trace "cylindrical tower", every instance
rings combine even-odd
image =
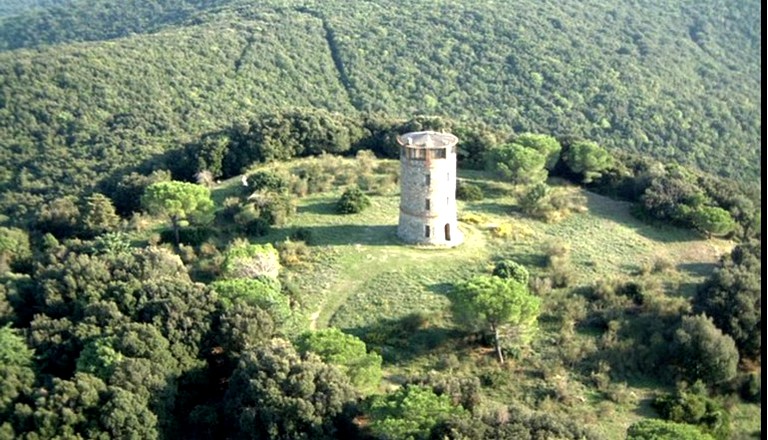
[[[409,243],[415,243],[448,246],[455,246],[463,242],[463,235],[457,225],[456,186],[456,145],[459,139],[452,134],[423,131],[407,133],[396,137],[400,146],[401,176],[401,194],[398,236]]]

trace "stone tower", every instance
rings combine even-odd
[[[407,133],[397,137],[400,148],[401,176],[401,194],[398,236],[408,243],[428,244],[446,246],[455,246],[463,242],[463,235],[457,226],[456,185],[456,145],[459,139],[452,134],[424,131]]]

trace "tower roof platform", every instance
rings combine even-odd
[[[400,145],[412,148],[444,148],[452,146],[458,142],[458,138],[454,135],[449,133],[442,133],[431,131],[420,131],[416,132],[412,132],[397,136],[397,140]]]

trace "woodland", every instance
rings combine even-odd
[[[669,0],[466,1],[167,0],[7,0],[0,5],[0,438],[517,439],[736,439],[761,437],[762,291],[762,95],[760,2]],[[397,134],[423,130],[448,131],[458,136],[459,217],[467,242],[454,250],[439,250],[401,244],[394,235],[398,196]]]

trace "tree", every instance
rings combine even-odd
[[[369,411],[371,419],[370,430],[379,439],[427,439],[433,427],[443,421],[469,417],[469,413],[463,407],[453,405],[447,395],[438,396],[431,389],[414,385],[404,385],[392,394],[375,396],[371,402]]]
[[[258,279],[239,278],[215,281],[212,286],[215,291],[220,295],[225,308],[231,308],[236,299],[240,299],[253,306],[258,307],[269,313],[272,319],[275,323],[283,324],[291,315],[291,311],[289,298],[280,292],[280,284],[277,280],[270,278],[263,277]]]
[[[59,238],[64,238],[77,235],[80,216],[80,211],[74,197],[69,196],[57,198],[42,206],[37,219],[36,228],[44,233],[50,233]]]
[[[116,227],[120,219],[116,212],[111,200],[102,194],[96,193],[87,197],[82,209],[81,208],[83,229],[90,235],[100,235],[106,232],[111,231]]]
[[[180,245],[179,234],[180,222],[212,213],[213,205],[209,189],[199,185],[185,182],[172,181],[154,183],[148,186],[142,198],[142,206],[152,214],[169,216],[175,235],[176,246]]]
[[[545,166],[547,159],[546,154],[531,148],[516,143],[500,145],[490,150],[486,154],[486,168],[490,171],[494,172],[516,184],[527,184],[541,182],[545,180],[547,176],[547,172]]]
[[[594,142],[588,141],[578,141],[571,145],[566,151],[563,159],[570,170],[574,173],[581,175],[584,183],[589,183],[601,176],[602,172],[609,168],[613,164],[613,159],[609,152]]]
[[[546,157],[545,168],[549,171],[553,170],[560,157],[560,153],[562,148],[557,139],[549,135],[530,133],[524,133],[514,138],[514,143],[536,150]]]
[[[11,411],[14,401],[21,395],[31,393],[35,375],[32,369],[33,361],[33,352],[26,344],[23,337],[9,326],[2,326],[0,330],[0,419],[8,421],[7,414]]]
[[[111,438],[117,438],[139,440],[148,439],[156,439],[160,436],[157,428],[158,418],[148,407],[147,400],[133,393],[111,385],[108,389],[108,396],[104,404],[100,409],[99,420],[105,431],[109,433]]]
[[[706,383],[712,385],[727,381],[736,376],[739,357],[734,341],[731,337],[722,333],[706,315],[684,316],[681,323],[674,335],[674,349],[677,356],[677,363],[682,376],[689,381],[701,380]]]
[[[479,275],[458,285],[456,291],[456,299],[454,307],[458,312],[460,319],[468,320],[474,326],[480,323],[490,329],[494,336],[494,341],[499,362],[504,363],[504,358],[501,347],[500,332],[502,326],[510,326],[514,328],[521,334],[529,330],[534,326],[538,316],[540,302],[539,298],[529,293],[527,287],[514,279],[503,279],[497,276]]]
[[[224,398],[226,413],[233,428],[234,437],[246,437],[260,439],[334,439],[338,429],[339,417],[355,398],[355,393],[346,376],[335,367],[324,363],[312,352],[301,357],[287,340],[275,339],[249,351],[242,352],[238,366],[231,376],[228,389]]]
[[[31,253],[28,234],[23,230],[16,228],[0,227],[0,275],[10,269],[13,263],[29,257]]]
[[[736,223],[731,216],[728,211],[718,207],[704,206],[699,206],[690,213],[691,221],[694,227],[705,233],[709,239],[713,234],[720,235],[730,232],[736,227]]]
[[[336,328],[328,328],[303,334],[297,342],[297,348],[303,352],[312,352],[318,355],[325,362],[338,366],[349,378],[352,384],[361,389],[372,390],[380,383],[382,374],[381,367],[382,359],[379,354],[367,352],[365,343],[357,337],[347,334]]]
[[[684,382],[678,385],[675,393],[658,396],[652,403],[653,408],[667,421],[697,425],[702,432],[709,434],[720,440],[726,440],[730,438],[731,430],[729,412],[717,401],[708,397],[706,386],[699,381],[689,388]]]
[[[759,358],[762,346],[762,292],[761,288],[762,274],[762,256],[761,243],[756,241],[738,245],[728,256],[724,257],[710,277],[699,289],[693,301],[695,313],[705,313],[712,318],[715,325],[733,338],[742,356],[752,359]]]
[[[369,198],[357,187],[353,187],[346,190],[338,200],[336,208],[337,212],[343,214],[350,214],[362,212],[365,208],[369,207],[371,203]]]
[[[655,419],[645,419],[634,423],[627,429],[627,440],[714,440],[713,437],[702,432],[694,426],[685,424],[666,421]]]

